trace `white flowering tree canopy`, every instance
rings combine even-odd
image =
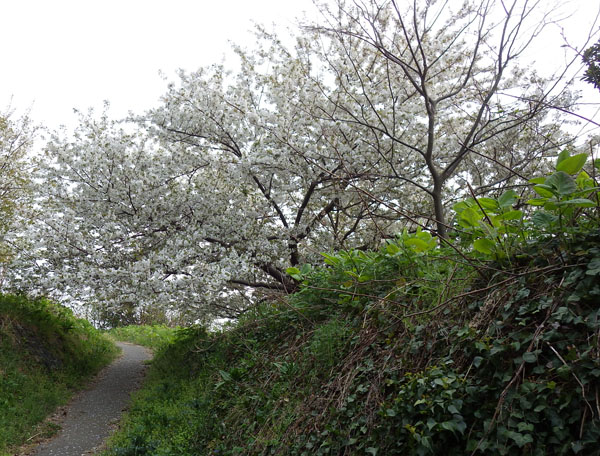
[[[554,81],[545,80],[514,65],[523,51],[544,25],[528,2],[467,1],[456,11],[445,2],[416,2],[402,10],[396,1],[339,2],[321,5],[322,21],[304,26],[290,47],[276,36],[258,27],[256,48],[251,51],[236,47],[240,68],[231,73],[219,65],[180,75],[180,82],[170,85],[159,106],[128,123],[111,121],[107,116],[84,116],[72,139],[53,137],[40,161],[35,181],[40,214],[25,230],[29,246],[19,258],[14,280],[47,293],[110,308],[157,308],[187,313],[196,318],[234,315],[267,293],[293,291],[297,285],[285,268],[318,261],[320,252],[353,247],[372,247],[404,226],[423,226],[445,238],[448,224],[445,208],[454,198],[464,195],[467,181],[481,194],[519,184],[569,139],[550,116],[550,107],[568,107],[574,99]]]

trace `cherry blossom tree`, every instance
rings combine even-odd
[[[41,215],[20,234],[31,245],[19,257],[13,282],[62,298],[90,304],[105,313],[154,314],[158,308],[194,319],[237,315],[258,300],[296,290],[297,282],[285,273],[288,267],[319,261],[320,252],[348,248],[371,248],[407,225],[429,227],[441,237],[447,237],[447,204],[464,194],[467,182],[481,194],[520,184],[568,141],[551,109],[570,106],[574,98],[555,80],[546,80],[516,65],[519,56],[545,25],[546,17],[534,17],[537,5],[526,0],[465,2],[458,12],[446,1],[415,2],[402,9],[397,1],[339,1],[331,6],[321,5],[322,22],[305,26],[292,44],[258,27],[256,47],[250,51],[235,46],[240,68],[232,73],[217,65],[189,73],[181,72],[179,81],[170,85],[158,107],[128,122],[113,122],[106,116],[84,115],[72,139],[55,135],[48,144],[35,181]]]
[[[28,159],[27,154],[31,147],[35,132],[27,116],[15,119],[12,111],[8,110],[4,114],[0,114],[0,287],[4,281],[5,268],[12,258],[14,249],[9,239],[11,233],[14,228],[14,223],[19,214],[27,205],[28,187]]]

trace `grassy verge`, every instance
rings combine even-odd
[[[133,325],[129,326],[113,328],[106,333],[115,340],[129,342],[144,346],[154,350],[158,350],[172,342],[175,338],[176,328],[172,328],[164,325]]]
[[[597,304],[600,297],[600,231],[563,240],[548,238],[521,249],[517,261],[478,268],[442,249],[425,255],[399,241],[377,252],[346,252],[326,257],[330,267],[294,272],[304,284],[301,291],[282,302],[261,304],[230,328],[214,334],[199,327],[178,331],[175,342],[157,353],[144,388],[139,393],[121,431],[112,438],[107,456],[175,455],[455,455],[476,454],[497,455],[600,454],[600,419],[596,410],[600,388],[600,311]]]
[[[36,425],[58,406],[65,403],[75,389],[83,385],[89,378],[112,360],[117,355],[117,349],[111,342],[85,320],[75,318],[70,310],[44,299],[30,300],[22,296],[0,295],[0,454],[8,454],[10,449],[25,442],[37,433],[46,433],[56,429],[52,426],[34,432]]]

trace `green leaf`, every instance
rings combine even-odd
[[[460,414],[459,410],[455,407],[457,406],[451,404],[448,408],[448,411],[453,414]]]
[[[523,360],[527,363],[533,363],[537,361],[537,356],[535,353],[531,352],[525,352],[522,356]]]
[[[561,206],[566,205],[572,205],[578,207],[595,207],[596,203],[588,199],[584,198],[574,198],[574,199],[562,201],[560,203],[556,203]]]
[[[414,250],[418,252],[423,252],[431,249],[432,247],[431,243],[418,238],[410,238],[405,241],[405,245],[412,248]]]
[[[519,210],[512,210],[500,215],[499,218],[503,220],[518,220],[522,218],[523,214],[523,212]]]
[[[482,238],[484,239],[477,239],[473,244],[473,248],[479,252],[489,255],[495,250],[496,244],[492,241],[488,239]]]
[[[528,182],[531,184],[544,184],[546,180],[546,178],[544,177],[537,177],[539,178],[534,178],[529,180]]]
[[[542,184],[533,187],[533,190],[539,195],[544,198],[551,198],[557,195],[554,188],[548,185]]]
[[[556,167],[558,167],[562,162],[570,157],[570,155],[569,151],[565,149],[566,150],[561,151],[558,156],[557,158]]]
[[[597,257],[592,259],[589,263],[587,268],[586,275],[593,276],[595,276],[600,275],[600,258]]]
[[[298,268],[294,267],[290,267],[286,269],[286,273],[289,275],[296,275],[300,274],[301,271]]]
[[[594,166],[596,169],[600,170],[600,159],[595,159],[594,162]]]
[[[515,441],[515,442],[520,448],[529,443],[533,443],[533,437],[529,434],[522,434],[517,432],[511,431],[507,431],[506,433],[507,437],[508,437]]]
[[[545,228],[549,227],[557,221],[558,217],[554,215],[544,211],[536,211],[531,218],[532,223],[539,228]]]
[[[325,263],[329,265],[334,266],[341,263],[341,259],[333,255],[332,255],[325,253],[321,253],[321,254],[325,259]]]
[[[547,202],[547,198],[535,198],[527,201],[527,204],[534,206],[542,206]]]
[[[495,211],[499,208],[499,205],[497,201],[491,198],[484,197],[478,198],[477,199],[478,202],[484,210],[488,210]]]
[[[472,208],[467,208],[460,213],[460,220],[466,222],[466,226],[475,227],[479,226],[479,222],[482,217],[479,213]]]
[[[545,185],[553,187],[560,196],[565,196],[570,194],[576,191],[577,189],[574,179],[565,172],[561,171],[558,171],[546,179]]]
[[[504,209],[505,208],[510,207],[515,204],[518,199],[518,197],[517,193],[513,190],[508,190],[499,197],[498,200],[499,206]],[[545,182],[545,178],[543,178],[544,180]],[[538,183],[542,183],[544,182],[540,182]]]
[[[371,455],[376,456],[378,451],[378,448],[374,447],[367,447],[365,450],[366,453]]]
[[[594,182],[587,172],[583,171],[581,171],[577,177],[576,180],[577,187],[580,189],[586,189],[594,187]]]
[[[390,243],[388,245],[387,243],[386,249],[387,253],[391,255],[394,255],[401,251],[400,250],[400,249],[396,244]]]
[[[482,361],[483,361],[483,357],[479,356],[475,356],[473,360],[473,364],[477,369],[480,366]]]
[[[581,170],[585,163],[587,159],[587,153],[582,153],[567,158],[557,163],[556,170],[558,171],[562,171],[568,174],[576,174]]]

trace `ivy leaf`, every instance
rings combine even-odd
[[[374,447],[367,447],[365,450],[366,453],[371,455],[376,456],[378,451],[378,448]]]
[[[535,353],[531,352],[524,352],[522,356],[523,360],[527,363],[533,363],[537,361],[537,356]]]
[[[562,171],[568,174],[575,174],[581,170],[585,163],[587,159],[587,153],[582,153],[566,158],[558,163],[557,162],[556,171]]]
[[[516,444],[521,448],[525,445],[533,442],[533,437],[529,434],[522,434],[517,432],[511,431],[507,431],[506,433],[507,437],[508,437],[515,441]]]
[[[600,275],[600,258],[597,257],[592,259],[588,265],[587,272],[586,270],[586,275],[593,276],[595,276]]]

